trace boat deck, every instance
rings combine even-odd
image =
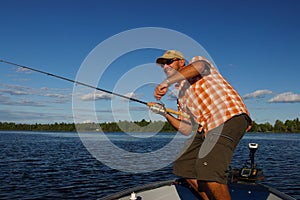
[[[102,199],[103,200],[117,200],[115,199],[124,200],[180,200],[197,200],[202,199],[187,183],[183,181],[173,180],[158,182],[134,188],[124,191]],[[258,184],[230,183],[228,185],[232,200],[245,200],[249,199],[262,200],[295,200],[295,199],[273,188],[264,185]]]

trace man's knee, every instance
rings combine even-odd
[[[207,186],[206,182],[204,181],[197,180],[198,187],[198,191],[201,192],[205,192],[208,187]]]
[[[204,181],[199,180],[197,181],[198,185],[198,191],[201,192],[205,193],[210,200],[221,199],[230,199],[230,194],[228,190],[228,188],[226,184],[220,184],[222,183]]]
[[[214,196],[212,192],[209,188],[208,186],[208,182],[206,181],[197,180],[198,187],[198,191],[201,192],[205,193],[209,199],[214,199]]]

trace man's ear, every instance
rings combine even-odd
[[[183,59],[179,60],[180,64],[180,66],[184,66],[185,65],[185,61],[186,60]]]

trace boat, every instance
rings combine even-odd
[[[249,143],[248,145],[250,152],[249,157],[251,158],[245,162],[242,168],[231,168],[227,170],[228,176],[228,186],[231,197],[232,200],[294,200],[296,199],[271,187],[264,184],[258,183],[265,178],[264,177],[262,169],[258,168],[254,161],[255,153],[258,148],[258,143]],[[198,193],[188,184],[185,179],[181,178],[180,179],[161,181],[139,186],[122,191],[116,193],[106,197],[105,197],[100,200],[197,200],[202,199]],[[251,161],[249,164],[249,160]]]

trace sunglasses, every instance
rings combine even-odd
[[[180,60],[180,59],[175,58],[173,59],[167,59],[163,61],[165,62],[161,63],[162,68],[165,64],[170,65],[174,62]]]

